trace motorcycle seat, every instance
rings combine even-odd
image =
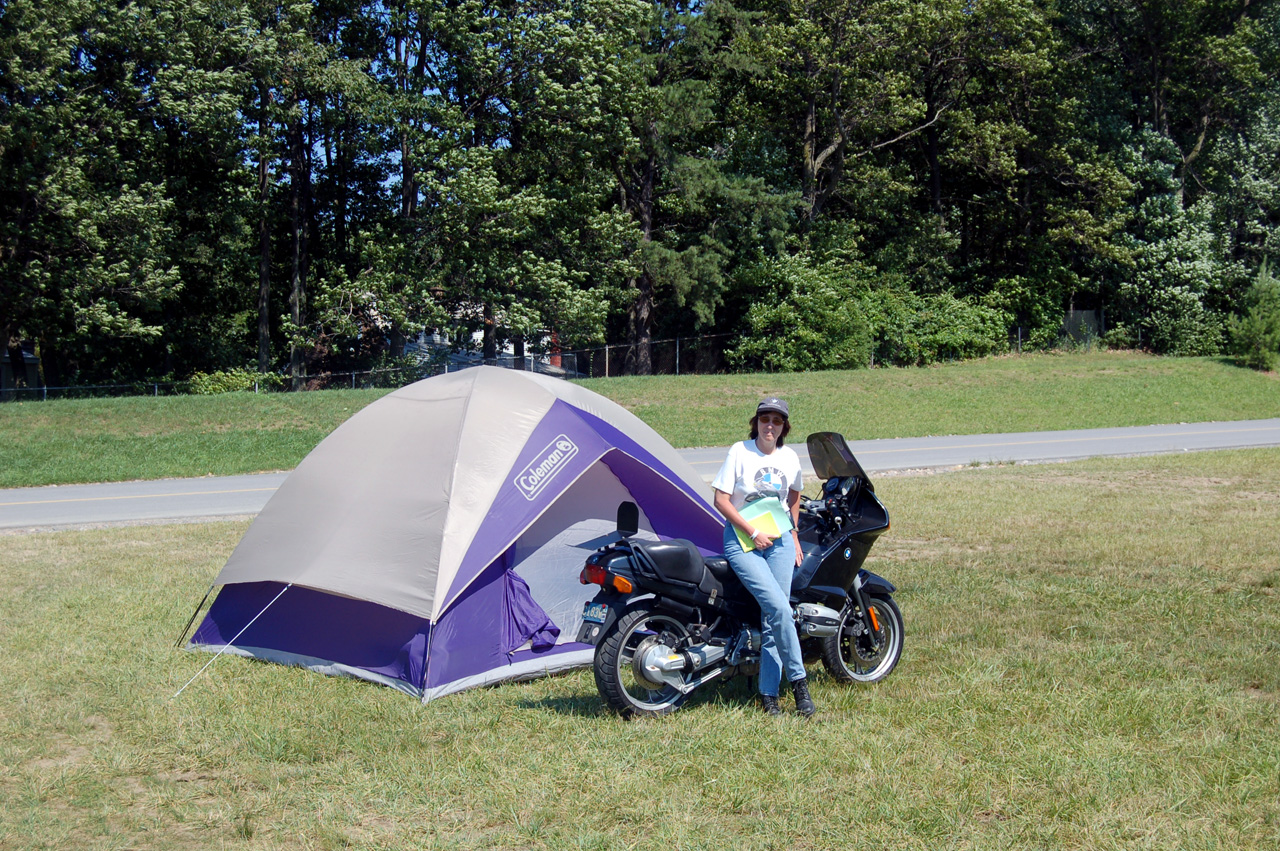
[[[717,580],[723,583],[729,580],[733,573],[732,569],[727,559],[723,557],[709,557],[703,560],[707,568]]]
[[[633,546],[644,553],[655,565],[661,577],[668,581],[675,581],[699,586],[703,575],[703,558],[695,545],[683,538],[656,542],[635,542]]]
[[[683,538],[659,542],[634,542],[632,546],[643,553],[643,560],[652,564],[648,572],[658,574],[658,578],[667,583],[677,583],[688,589],[689,599],[701,601],[700,595],[706,598],[750,598],[749,593],[743,587],[726,559],[717,556],[704,558],[696,546]]]

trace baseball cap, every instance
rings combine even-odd
[[[761,401],[758,406],[756,412],[756,417],[767,412],[774,412],[780,414],[785,418],[789,418],[789,409],[787,403],[781,399],[774,397],[768,397]]]

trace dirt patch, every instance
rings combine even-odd
[[[93,749],[110,740],[113,733],[113,728],[110,722],[100,716],[91,716],[85,719],[86,731],[77,737],[61,733],[55,735],[49,742],[52,755],[28,762],[27,767],[39,770],[46,770],[73,767],[91,762]]]
[[[959,471],[969,468],[965,465],[951,465],[953,466],[912,468],[880,471],[875,473],[875,477],[907,477],[928,476]]]
[[[1280,492],[1244,491],[1237,491],[1232,494],[1232,497],[1243,501],[1260,502],[1275,502],[1280,501]]]
[[[1270,691],[1264,689],[1259,686],[1252,685],[1244,688],[1244,693],[1249,697],[1253,699],[1260,700],[1272,703],[1280,704],[1280,694]]]
[[[943,538],[927,540],[923,539],[907,539],[895,537],[889,540],[887,536],[879,540],[868,562],[882,560],[896,562],[916,562],[942,559],[953,560],[960,556],[985,554],[995,551],[991,545],[983,544],[979,545],[963,544]]]

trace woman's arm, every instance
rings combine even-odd
[[[788,490],[787,505],[791,515],[793,527],[792,532],[794,540],[796,555],[796,565],[799,566],[802,562],[804,556],[801,549],[801,544],[798,533],[799,519],[799,503],[802,492],[795,490]]]
[[[744,519],[732,504],[731,495],[716,488],[713,505],[730,523],[744,534],[750,537],[757,549],[766,549],[771,546],[775,538],[768,535],[752,526],[748,521]]]

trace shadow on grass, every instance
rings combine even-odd
[[[604,717],[612,715],[595,692],[572,696],[557,696],[534,699],[530,698],[522,698],[516,701],[516,705],[525,709],[541,709],[568,716],[585,717]]]
[[[726,682],[709,684],[694,692],[680,708],[681,712],[700,707],[715,706],[722,708],[755,708],[754,678],[738,677]],[[569,716],[584,717],[616,717],[615,713],[607,707],[603,699],[594,691],[577,695],[536,698],[520,698],[516,704],[525,709],[542,709]]]

